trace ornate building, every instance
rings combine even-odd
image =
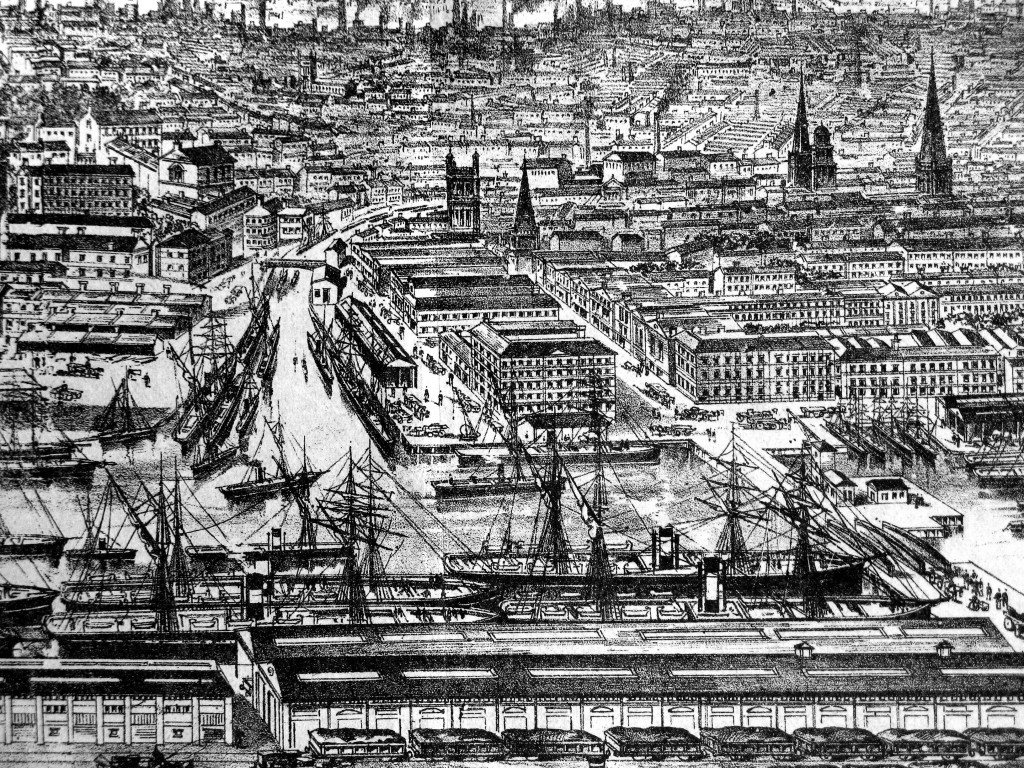
[[[453,153],[450,149],[446,159],[446,196],[449,225],[452,230],[466,232],[479,233],[481,229],[481,202],[479,160],[479,154],[474,151],[471,165],[467,167],[460,167],[456,164]]]
[[[952,161],[947,154],[943,125],[939,105],[933,56],[926,99],[921,145],[916,161],[916,187],[918,192],[935,195],[952,194]]]

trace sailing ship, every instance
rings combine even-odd
[[[198,478],[204,478],[228,466],[237,459],[240,449],[238,445],[223,446],[209,440],[202,449],[197,452],[195,459],[191,465],[193,477]]]
[[[325,342],[323,337],[317,334],[311,332],[307,332],[307,345],[313,359],[326,394],[330,397],[333,393],[333,387],[334,377],[331,371]]]
[[[294,472],[289,471],[286,462],[283,428],[279,420],[275,425],[271,425],[269,431],[272,436],[277,453],[274,457],[276,471],[273,475],[267,473],[262,462],[255,460],[249,462],[249,470],[240,482],[218,487],[222,494],[231,502],[248,502],[265,500],[286,493],[304,493],[325,474],[310,467],[304,451],[301,469]]]
[[[509,497],[536,493],[540,491],[540,484],[523,467],[528,458],[521,451],[522,444],[514,436],[517,432],[519,424],[518,414],[514,400],[510,400],[506,409],[508,415],[506,432],[512,433],[503,435],[504,440],[509,449],[511,472],[506,472],[504,463],[499,463],[495,473],[479,476],[474,473],[467,477],[450,474],[448,479],[430,481],[437,498],[461,498],[494,496]]]
[[[62,655],[74,657],[142,656],[169,657],[200,654],[224,661],[232,656],[237,630],[257,625],[306,625],[331,626],[367,623],[389,625],[485,621],[495,618],[495,612],[479,606],[488,592],[473,584],[440,575],[408,576],[383,574],[379,553],[383,536],[375,503],[378,476],[371,463],[362,478],[353,464],[343,485],[332,489],[312,512],[307,502],[298,547],[287,546],[279,528],[271,531],[269,546],[248,562],[256,567],[241,575],[198,575],[190,557],[183,519],[187,511],[177,471],[168,488],[162,480],[154,493],[142,486],[143,501],[133,505],[122,491],[118,491],[151,561],[150,574],[144,578],[97,580],[66,585],[61,597],[66,610],[48,617],[44,627],[56,639]],[[326,530],[335,536],[332,543],[318,541],[317,530]],[[334,559],[339,568],[330,572],[317,566]],[[305,495],[291,488],[293,499]]]
[[[86,493],[84,506],[82,510],[86,526],[85,534],[80,545],[72,548],[65,548],[64,555],[74,568],[88,571],[95,566],[105,567],[125,567],[134,563],[137,552],[135,548],[120,546],[116,543],[117,535],[125,520],[115,521],[113,512],[117,498],[112,486],[116,481],[111,478],[103,490],[97,512],[93,514],[90,494]]]
[[[349,295],[335,311],[336,323],[328,323],[311,308],[309,313],[313,328],[310,342],[319,350],[337,382],[340,390],[360,420],[364,428],[382,455],[389,461],[397,460],[409,447],[408,439],[382,404],[364,372],[368,364],[362,356],[359,338],[362,321],[358,317],[366,307],[354,297]]]
[[[561,458],[558,439],[549,436],[550,458],[542,471],[527,452],[522,453],[541,488],[541,502],[529,546],[512,541],[510,513],[500,545],[493,550],[486,540],[482,551],[447,554],[444,568],[454,576],[500,587],[507,597],[499,607],[509,620],[677,620],[705,615],[771,618],[814,618],[842,605],[860,604],[859,608],[846,608],[847,615],[890,615],[894,604],[884,596],[862,594],[867,558],[862,553],[833,551],[811,514],[821,504],[807,495],[808,477],[776,479],[759,476],[757,468],[745,465],[735,433],[718,464],[723,470],[708,480],[710,520],[725,520],[714,547],[681,547],[679,535],[669,526],[654,530],[648,551],[611,547],[605,539],[610,503],[605,472],[606,421],[601,417],[599,394],[595,386],[590,412],[594,441],[593,479],[586,489]],[[562,504],[565,496],[572,499],[588,529],[589,547],[572,547]],[[927,612],[930,602],[907,600],[899,605],[902,612]],[[755,547],[752,540],[759,535],[765,540]],[[514,453],[518,437],[511,433]]]
[[[27,480],[79,480],[90,479],[101,462],[86,458],[75,443],[63,436],[56,440],[41,441],[39,434],[47,430],[43,417],[43,403],[36,392],[18,407],[4,409],[3,417],[4,429],[0,430],[0,479]],[[28,429],[27,441],[23,433]]]
[[[129,390],[128,377],[126,376],[117,387],[111,400],[102,413],[95,420],[92,427],[98,431],[96,438],[102,445],[117,443],[128,443],[145,440],[154,440],[157,430],[157,425],[151,423],[140,415],[138,406]]]

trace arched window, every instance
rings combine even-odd
[[[179,164],[173,164],[168,171],[168,178],[170,182],[179,183],[184,180],[184,168]]]

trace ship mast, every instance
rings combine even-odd
[[[563,463],[558,451],[557,439],[551,439],[551,459],[547,478],[542,484],[542,501],[545,505],[546,509],[533,559],[532,570],[536,572],[538,563],[543,562],[542,573],[553,572],[557,574],[567,573],[569,569],[570,549],[562,512],[562,495],[565,484],[563,473]]]
[[[741,491],[741,481],[737,459],[737,449],[735,433],[735,425],[733,425],[730,443],[730,456],[724,495],[722,499],[726,518],[724,527],[718,542],[718,550],[727,555],[729,567],[735,572],[747,557],[746,544],[740,523]]]
[[[588,597],[595,605],[603,620],[611,620],[615,611],[615,595],[612,583],[612,573],[605,536],[604,523],[608,507],[608,491],[604,465],[607,433],[607,421],[601,414],[599,392],[600,381],[595,372],[591,379],[591,404],[592,429],[597,438],[595,445],[594,468],[595,473],[592,502],[587,507],[590,538],[590,554],[587,573]]]
[[[807,475],[806,458],[802,457],[798,464],[794,479],[796,503],[796,509],[791,512],[796,514],[795,527],[797,536],[793,556],[793,574],[800,589],[805,617],[809,619],[823,617],[827,612],[815,561],[815,554],[810,541],[810,522],[812,499],[808,496],[807,487],[809,480]]]
[[[355,464],[350,447],[349,452],[349,463],[345,494],[345,514],[346,542],[343,581],[345,585],[350,622],[354,624],[367,624],[369,619],[368,608],[357,542],[359,535],[359,528],[355,505],[355,501],[358,491],[358,486],[355,476]]]

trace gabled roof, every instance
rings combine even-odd
[[[177,155],[181,155],[191,164],[201,166],[232,164],[236,162],[235,158],[218,144],[187,147],[176,147],[163,156],[167,158],[172,158]]]

